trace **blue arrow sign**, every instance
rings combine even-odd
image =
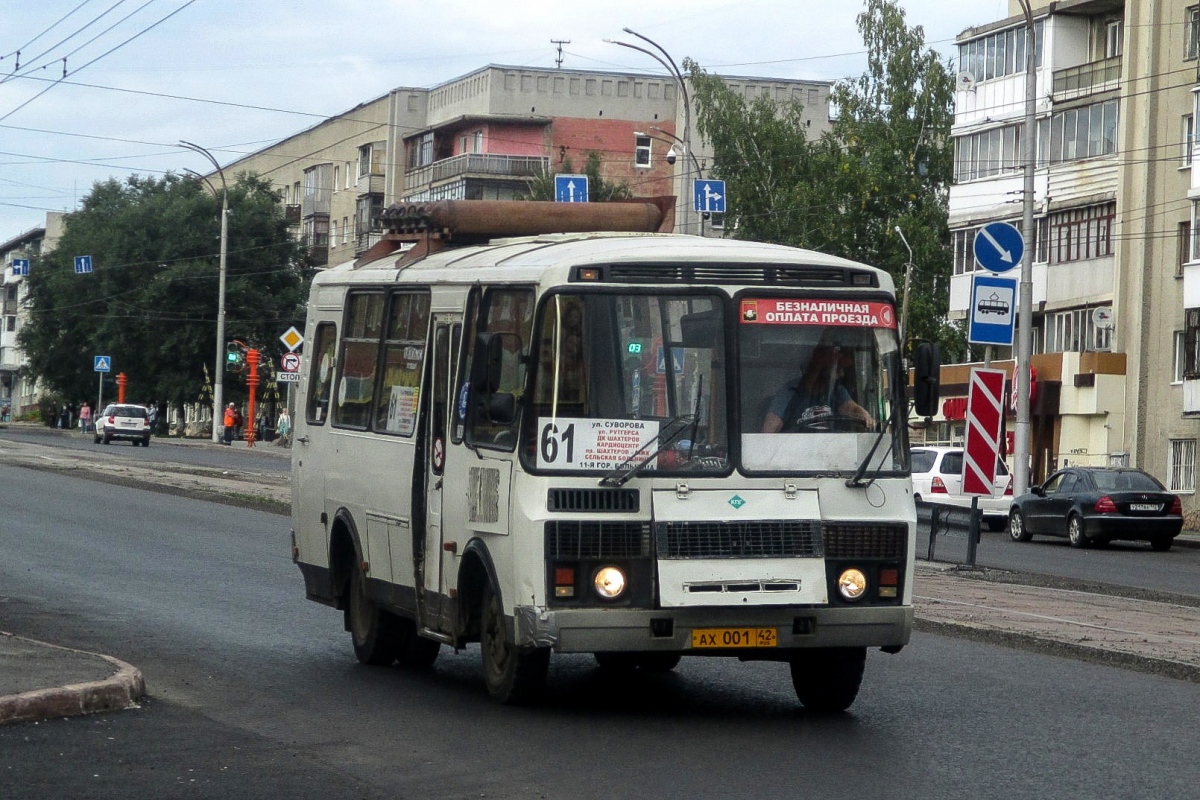
[[[556,174],[555,179],[555,201],[560,202],[588,202],[588,176],[579,174]]]
[[[694,207],[696,211],[715,213],[726,213],[726,189],[724,180],[698,180],[693,180]]]
[[[968,342],[975,344],[1012,346],[1016,312],[1017,279],[977,274],[973,276],[970,302]]]
[[[94,371],[99,372],[109,372],[111,364],[111,357],[107,356],[94,356]]]
[[[15,276],[28,276],[30,273],[30,260],[22,258],[14,258],[12,261],[12,274]]]
[[[1004,222],[993,222],[979,229],[974,240],[974,254],[977,262],[987,270],[999,273],[1007,272],[1021,263],[1024,252],[1024,243],[1022,234],[1015,226]]]
[[[90,273],[93,271],[92,266],[92,257],[88,255],[74,257],[75,273],[80,274]]]

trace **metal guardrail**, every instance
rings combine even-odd
[[[917,502],[917,557],[930,562],[939,561],[975,566],[976,550],[983,526],[981,510]],[[938,555],[939,546],[942,553]]]
[[[407,172],[405,183],[408,190],[412,190],[427,184],[467,174],[509,176],[534,176],[549,169],[549,158],[545,157],[468,153],[446,158],[424,167]]]

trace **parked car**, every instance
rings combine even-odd
[[[1167,491],[1157,479],[1139,469],[1072,467],[1055,472],[1042,486],[1037,486],[1014,500],[1009,520],[1009,534],[1014,541],[1027,542],[1035,535],[1066,536],[1073,547],[1086,547],[1093,544],[1104,545],[1115,539],[1147,540],[1155,551],[1168,551],[1183,525],[1181,499]]]
[[[149,446],[151,436],[149,413],[145,407],[131,404],[109,404],[95,421],[94,443],[108,444],[114,439],[128,439],[135,445]]]
[[[963,448],[943,446],[919,446],[910,448],[914,498],[919,502],[966,508],[971,508],[972,495],[962,493]],[[1012,478],[1004,462],[998,458],[991,497],[980,496],[979,505],[985,523],[991,531],[1003,531],[1008,524],[1013,491]]]

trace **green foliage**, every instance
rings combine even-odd
[[[587,163],[583,174],[588,176],[589,202],[602,202],[633,199],[633,192],[628,182],[605,180],[601,174],[601,155],[595,151],[589,151],[587,158]],[[554,171],[545,170],[529,180],[529,187],[522,199],[528,200],[555,201]],[[564,158],[560,174],[574,174],[574,166],[569,156]]]
[[[29,370],[44,380],[52,392],[74,399],[94,396],[97,386],[93,355],[111,355],[114,378],[119,371],[127,376],[130,401],[195,402],[217,351],[216,323],[219,282],[220,203],[196,182],[168,174],[162,179],[135,177],[96,184],[79,211],[67,216],[65,230],[55,249],[39,257],[28,276],[30,320],[18,337],[30,361]],[[226,335],[276,349],[277,337],[291,325],[302,326],[307,279],[302,247],[289,235],[277,194],[261,178],[242,175],[229,190],[226,302]],[[83,275],[74,274],[74,256],[91,254],[94,272]],[[105,395],[115,397],[115,390],[106,388]]]
[[[953,145],[949,134],[953,116],[953,83],[948,66],[926,47],[922,27],[907,28],[903,10],[892,0],[866,0],[866,8],[856,19],[868,52],[868,70],[860,77],[839,82],[831,93],[831,104],[838,112],[830,133],[815,141],[805,136],[800,103],[777,103],[761,96],[750,102],[730,91],[719,77],[706,74],[694,61],[685,60],[698,110],[697,127],[714,149],[713,176],[725,179],[730,210],[726,224],[738,237],[804,247],[868,263],[889,270],[901,292],[910,253],[894,230],[898,225],[914,252],[909,314],[909,335],[940,342],[945,361],[951,353],[964,353],[962,330],[946,321],[951,268],[947,200],[953,165]]]

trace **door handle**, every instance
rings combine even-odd
[[[305,436],[301,436],[296,439],[297,442],[306,444],[310,441],[309,437]]]

